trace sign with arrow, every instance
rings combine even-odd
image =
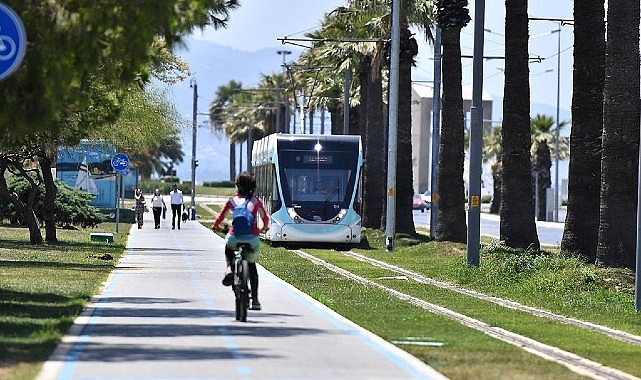
[[[24,25],[19,17],[13,9],[0,2],[0,81],[11,75],[21,64],[25,54],[27,41]]]

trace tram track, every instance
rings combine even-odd
[[[607,379],[618,380],[639,378],[614,368],[608,367],[577,355],[495,326],[491,326],[484,322],[465,315],[396,290],[360,276],[301,250],[289,250],[297,255],[325,268],[361,284],[376,287],[402,300],[431,312],[454,320],[466,326],[482,332],[490,336],[523,349],[542,358],[556,362],[579,374],[596,379]],[[419,282],[435,286],[469,296],[495,303],[508,308],[525,312],[564,323],[575,325],[591,331],[595,331],[605,334],[610,337],[634,344],[641,345],[641,337],[587,322],[562,316],[545,311],[458,287],[428,278],[408,270],[352,252],[342,252],[346,255],[375,266],[393,271]]]

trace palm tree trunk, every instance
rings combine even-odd
[[[400,35],[401,43],[399,66],[399,88],[398,111],[396,183],[396,233],[416,234],[413,218],[412,198],[414,193],[413,188],[412,152],[411,131],[411,71],[413,60],[418,52],[418,46],[410,31],[407,27],[401,27]]]
[[[231,182],[235,181],[236,173],[236,154],[235,143],[232,141],[230,141],[230,147],[229,145],[230,155],[230,174],[229,172],[230,177],[229,178]]]
[[[439,175],[438,184],[439,203],[438,214],[438,223],[436,227],[435,236],[437,240],[444,241],[465,242],[467,238],[467,229],[465,213],[465,194],[463,178],[464,174],[464,127],[462,89],[462,78],[460,42],[460,27],[447,27],[442,29],[442,42],[443,52],[442,56],[443,82],[441,140],[440,138],[438,170]]]
[[[572,125],[570,139],[570,149],[567,211],[561,247],[561,251],[566,254],[573,253],[585,258],[587,262],[595,262],[598,239],[601,173],[601,140],[603,128],[603,92],[605,69],[605,15],[604,0],[587,0],[574,2],[574,56],[572,114]]]
[[[372,60],[370,56],[363,56],[361,60],[359,81],[361,89],[361,97],[362,113],[360,129],[365,151],[364,153],[366,162],[364,168],[363,183],[368,185],[363,188],[362,221],[363,227],[379,229],[383,226],[382,222],[383,218],[386,181],[386,176],[380,174],[386,172],[385,163],[385,128],[383,122],[383,114],[384,110],[383,103],[382,78],[380,68],[378,64],[376,69],[372,67]]]
[[[640,92],[639,79],[639,19],[640,5],[638,0],[623,0],[615,2],[608,2],[604,95],[604,113],[602,161],[601,204],[597,252],[597,263],[606,266],[623,266],[629,268],[635,268],[637,194],[639,141],[639,96]]]
[[[500,238],[508,247],[537,250],[540,248],[534,217],[533,192],[531,177],[531,162],[530,151],[531,143],[530,120],[530,94],[528,60],[528,0],[506,0],[505,37],[505,76],[504,93],[509,95],[504,98],[504,117],[502,129],[503,154],[502,159],[503,168],[500,215]]]
[[[547,197],[546,199],[547,190],[551,185],[551,164],[552,166],[550,150],[546,140],[542,140],[538,145],[535,158],[535,170],[536,180],[535,189],[538,202],[538,209],[535,210],[537,220],[545,221],[547,218],[546,212],[547,208]]]

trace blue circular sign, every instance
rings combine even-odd
[[[26,33],[23,23],[14,10],[0,2],[0,80],[4,79],[13,73],[21,64],[26,51]]]
[[[112,166],[116,171],[121,172],[127,170],[129,166],[129,159],[126,154],[122,153],[116,153],[112,158],[111,162]]]

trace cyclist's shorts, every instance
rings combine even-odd
[[[253,251],[245,255],[248,262],[253,263],[257,261],[259,253],[260,239],[257,235],[244,235],[238,236],[227,234],[225,240],[227,246],[233,249],[236,249],[238,243],[248,243]]]

